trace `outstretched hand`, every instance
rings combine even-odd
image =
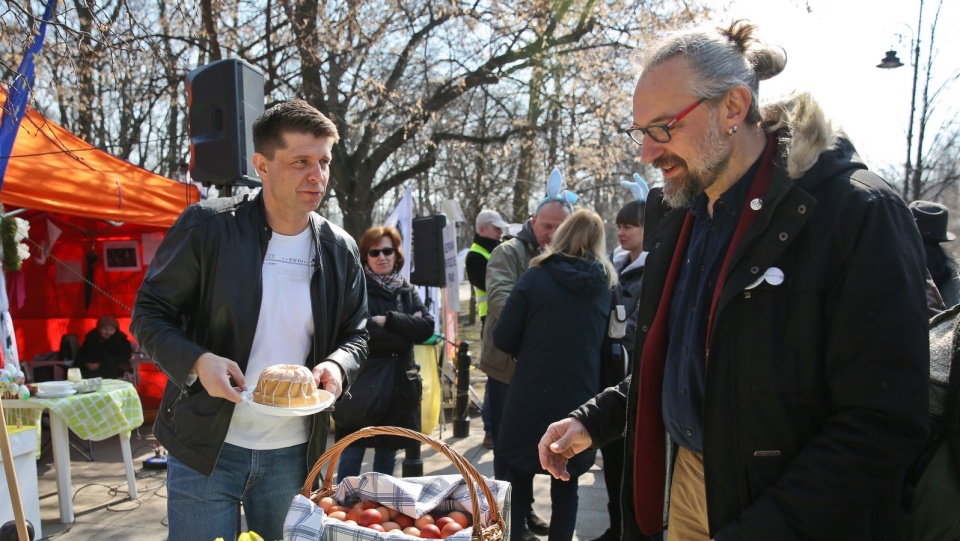
[[[206,352],[199,357],[194,365],[194,369],[202,385],[210,396],[222,398],[237,403],[242,401],[239,390],[246,390],[243,373],[238,364],[231,360],[214,354],[210,352]],[[234,388],[230,382],[231,378],[238,388]]]
[[[538,450],[541,466],[556,478],[566,481],[571,480],[566,468],[569,459],[592,446],[592,438],[579,420],[569,417],[550,425],[538,444]]]

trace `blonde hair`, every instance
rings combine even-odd
[[[567,218],[558,228],[551,242],[545,249],[542,254],[532,259],[530,263],[531,267],[538,265],[545,260],[555,254],[559,254],[591,261],[597,261],[602,265],[607,279],[608,288],[613,289],[616,285],[618,280],[616,271],[612,264],[604,254],[606,244],[604,224],[599,215],[591,210],[580,208]]]

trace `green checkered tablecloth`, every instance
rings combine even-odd
[[[70,429],[81,438],[94,441],[100,441],[124,432],[130,432],[143,424],[143,413],[140,400],[135,387],[131,383],[121,380],[105,379],[99,391],[60,398],[31,398],[27,400],[40,403],[63,418]],[[7,416],[8,425],[26,425],[38,424],[42,409],[17,409],[11,412],[8,407]],[[9,405],[11,400],[4,403]]]
[[[123,432],[132,431],[143,424],[143,413],[139,396],[135,388],[131,383],[120,380],[105,379],[100,391],[73,395],[68,397],[43,400],[49,403],[48,408],[61,416],[71,430],[81,438],[96,441],[100,441]]]

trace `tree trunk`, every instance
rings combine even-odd
[[[524,223],[529,216],[531,211],[529,205],[531,198],[531,179],[535,177],[536,138],[537,128],[542,111],[543,69],[538,65],[533,71],[529,85],[528,113],[526,121],[528,130],[520,138],[520,155],[516,178],[514,182],[514,195],[512,209],[512,221],[518,223]],[[546,175],[542,175],[545,180]]]
[[[201,0],[200,7],[204,35],[210,62],[217,61],[222,59],[222,54],[219,42],[216,24],[216,14],[214,11],[212,0]]]
[[[92,43],[92,36],[94,32],[92,10],[85,0],[78,0],[75,5],[79,24],[79,34],[77,66],[78,96],[76,122],[74,130],[79,136],[96,147],[101,143],[95,138],[94,127],[93,108],[96,107],[97,101],[96,97],[100,95],[96,88],[94,75],[95,53]]]

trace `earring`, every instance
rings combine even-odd
[[[727,131],[727,133],[730,137],[738,131],[738,127],[737,125],[732,125]]]

